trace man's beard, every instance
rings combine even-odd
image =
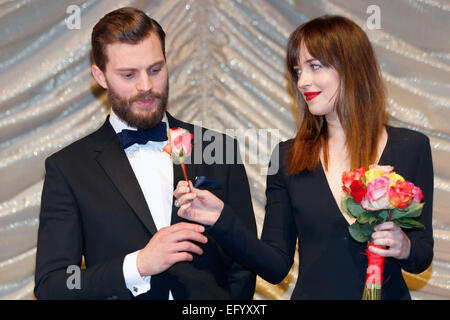
[[[123,98],[113,90],[110,84],[108,82],[108,97],[112,108],[116,115],[129,126],[139,129],[144,130],[150,129],[157,125],[162,119],[166,110],[168,98],[169,85],[167,80],[167,84],[162,92],[152,92],[151,90],[145,93],[139,94],[130,98]],[[153,105],[150,111],[141,112],[140,114],[135,114],[132,107],[133,103],[143,99],[154,99]]]

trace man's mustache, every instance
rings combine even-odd
[[[157,99],[161,100],[166,98],[168,96],[164,93],[158,93],[150,91],[148,92],[139,94],[129,99],[129,102],[130,104],[137,101],[145,99]]]

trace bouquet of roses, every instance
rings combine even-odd
[[[341,203],[342,209],[351,217],[357,220],[349,226],[349,231],[352,238],[361,243],[368,242],[367,248],[377,245],[369,243],[375,225],[388,221],[392,221],[402,228],[420,228],[424,226],[415,219],[421,215],[424,203],[421,203],[423,196],[421,189],[394,172],[392,166],[371,165],[367,171],[364,167],[348,172],[343,172],[342,179],[344,195]],[[377,300],[381,298],[384,258],[367,249],[368,263],[367,274],[363,296],[363,300]]]

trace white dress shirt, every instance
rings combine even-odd
[[[167,140],[163,142],[150,141],[144,145],[135,144],[125,149],[126,155],[137,179],[151,213],[152,217],[157,229],[169,226],[171,222],[171,216],[173,196],[173,164],[169,154],[163,151],[163,147],[167,144]],[[124,278],[127,287],[132,293],[135,296],[148,292],[151,288],[150,283],[151,276],[142,277],[139,273],[137,267],[137,257],[139,250],[127,255],[124,260],[123,267]],[[133,130],[137,129],[130,127],[119,118],[111,109],[109,121],[117,134],[124,129]],[[167,118],[164,113],[163,121],[169,130]],[[169,290],[169,300],[173,300],[172,294]]]

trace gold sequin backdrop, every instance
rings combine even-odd
[[[433,152],[435,173],[435,195],[434,218],[435,256],[432,266],[422,274],[415,276],[404,274],[415,299],[450,299],[450,167],[450,41],[450,0],[251,0],[138,0],[132,1],[30,0],[0,1],[0,299],[32,299],[34,266],[39,209],[44,170],[44,158],[100,126],[108,112],[105,93],[97,87],[90,75],[89,43],[92,26],[106,13],[121,6],[133,6],[143,9],[159,21],[167,32],[168,65],[170,72],[170,93],[169,110],[184,121],[201,121],[204,126],[222,131],[229,129],[279,129],[278,141],[293,137],[296,128],[295,113],[285,79],[284,55],[287,38],[296,26],[312,18],[325,14],[339,14],[349,17],[365,29],[375,48],[389,92],[389,110],[391,123],[421,131],[430,137]],[[264,219],[265,177],[260,173],[261,163],[247,163],[259,233]],[[289,299],[299,267],[297,258],[290,274],[279,286],[272,286],[258,278],[256,299]],[[66,11],[71,4],[79,7],[81,15],[79,28]],[[379,14],[380,29],[370,29],[369,25],[376,26],[377,10]],[[250,156],[254,149],[244,148],[240,151]],[[269,145],[261,151],[271,154]]]

